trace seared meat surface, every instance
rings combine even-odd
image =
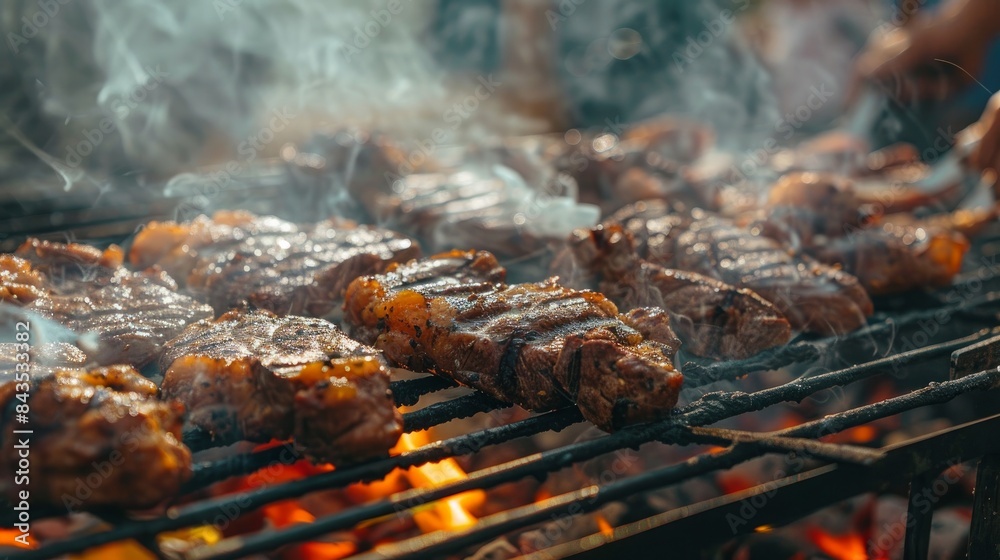
[[[86,350],[98,364],[129,364],[140,368],[158,357],[164,343],[179,333],[187,325],[212,315],[210,308],[178,293],[176,284],[164,273],[154,271],[135,273],[121,267],[121,250],[114,246],[104,252],[84,245],[55,243],[32,239],[21,246],[14,255],[0,255],[0,298],[63,325],[80,335],[97,334],[97,346]]]
[[[993,217],[995,210],[961,211],[937,215],[929,219],[901,218],[897,215],[882,215],[883,207],[878,207],[873,215],[863,216],[865,208],[874,208],[859,197],[851,183],[840,176],[809,173],[785,175],[771,190],[766,219],[757,224],[764,234],[823,263],[838,266],[857,277],[870,295],[883,295],[902,292],[922,287],[937,287],[947,285],[960,270],[963,257],[969,246],[963,234],[951,230],[949,226],[964,227],[973,230]]]
[[[262,310],[245,311],[234,310],[216,319],[195,323],[168,344],[160,363],[165,372],[161,398],[185,404],[189,412],[189,423],[229,440],[237,438],[260,442],[292,437],[297,448],[313,460],[327,462],[351,462],[384,454],[396,443],[403,427],[389,390],[389,373],[377,351],[348,338],[329,322],[319,319],[290,316],[281,318]]]
[[[704,217],[693,222],[676,240],[673,264],[676,268],[697,272],[736,286],[750,289],[775,305],[795,328],[829,335],[849,332],[865,324],[866,317],[873,313],[873,304],[856,278],[845,272],[811,260],[794,256],[790,251],[775,241],[717,217]]]
[[[576,230],[570,241],[574,265],[597,276],[599,290],[623,310],[651,307],[663,309],[670,314],[671,324],[684,343],[684,348],[697,355],[733,359],[746,358],[763,350],[786,343],[791,337],[791,327],[782,314],[769,302],[750,290],[741,289],[698,273],[669,269],[639,259],[630,233],[618,225],[606,225],[590,230]]]
[[[848,236],[830,239],[826,243],[809,248],[808,253],[821,262],[839,266],[857,277],[868,292],[873,295],[883,295],[904,292],[923,287],[939,287],[949,285],[956,274],[960,271],[964,255],[969,247],[968,241],[959,233],[940,228],[931,227],[897,226],[888,223],[884,226],[855,231]]]
[[[531,410],[547,410],[574,401],[585,417],[607,431],[631,424],[667,416],[675,405],[683,377],[671,364],[676,342],[664,315],[655,330],[646,320],[640,327],[659,341],[647,340],[609,300],[596,293],[565,288],[552,281],[510,285],[503,283],[504,273],[491,253],[454,252],[396,267],[386,274],[359,278],[347,290],[346,321],[356,328],[355,334],[380,349],[393,363],[416,370],[433,372]]]
[[[17,344],[0,344],[0,486],[2,493],[12,499],[25,487],[15,483],[19,457],[16,445],[25,438],[29,440],[31,462],[29,490],[32,504],[71,508],[76,511],[106,506],[136,509],[151,507],[177,495],[182,485],[191,475],[190,451],[180,443],[182,405],[157,401],[157,387],[129,366],[121,365],[84,369],[78,365],[83,357],[71,345],[40,346],[32,349],[30,374],[19,371],[25,362],[16,358],[20,350]],[[22,401],[16,396],[25,392],[30,395],[29,422],[16,422],[16,407]],[[13,430],[33,430],[32,434],[14,434]]]
[[[326,315],[338,306],[347,283],[356,277],[381,271],[388,263],[413,258],[420,253],[414,241],[390,231],[346,222],[328,221],[301,227],[272,216],[257,216],[247,212],[219,211],[211,218],[201,216],[186,223],[152,222],[137,235],[129,254],[130,263],[142,268],[158,264],[180,281],[194,294],[204,299],[220,314],[246,302],[278,314]]]

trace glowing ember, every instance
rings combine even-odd
[[[608,538],[612,538],[614,535],[614,529],[612,526],[602,515],[598,514],[596,517],[596,522],[601,533],[604,537]]]
[[[476,519],[468,510],[482,505],[485,500],[485,491],[477,490],[463,493],[444,499],[425,508],[418,508],[413,519],[424,533],[440,530],[457,530],[475,525]],[[431,488],[465,479],[467,475],[454,459],[450,458],[437,462],[410,468],[404,474],[412,486],[418,488]],[[403,434],[393,451],[398,453],[412,450],[429,443],[430,439],[425,431]]]
[[[868,556],[863,538],[858,534],[852,533],[844,535],[833,535],[825,532],[817,528],[811,528],[808,532],[810,539],[826,554],[837,560],[867,560]]]
[[[22,542],[14,539],[22,535],[21,531],[14,529],[0,529],[0,548],[12,547],[19,548],[37,548],[37,542],[29,535],[27,538],[29,544],[26,547]]]

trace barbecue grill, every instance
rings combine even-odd
[[[484,517],[468,529],[436,532],[378,547],[360,558],[433,558],[470,551],[512,531],[597,510],[606,504],[732,467],[768,454],[791,454],[812,459],[806,468],[753,488],[686,505],[574,541],[557,544],[529,558],[605,558],[612,554],[646,555],[652,546],[668,542],[680,558],[766,527],[782,525],[852,496],[909,484],[909,506],[905,543],[905,559],[927,558],[932,515],[913,500],[951,463],[979,460],[968,557],[993,558],[1000,545],[1000,521],[995,516],[1000,493],[1000,402],[995,395],[977,398],[974,394],[1000,387],[1000,273],[991,264],[1000,252],[1000,229],[982,234],[967,258],[968,270],[945,290],[879,302],[879,311],[866,328],[838,338],[802,338],[746,360],[725,362],[692,361],[683,366],[686,387],[704,393],[679,407],[670,419],[564,445],[471,473],[464,480],[431,487],[411,489],[293,526],[244,534],[196,549],[187,556],[198,560],[239,558],[306,541],[474,489],[487,490],[529,477],[540,477],[596,457],[649,443],[716,446],[689,459],[603,484],[595,484]],[[166,531],[232,519],[266,505],[356,483],[378,480],[396,469],[474,454],[499,444],[583,423],[577,408],[566,408],[444,439],[401,454],[266,487],[186,503],[154,518],[133,518],[111,511],[97,512],[112,528],[72,537],[14,555],[20,559],[50,558],[132,538],[162,557],[155,536]],[[171,212],[186,202],[198,211],[254,205],[277,198],[276,184],[299,188],[315,179],[292,173],[280,163],[271,163],[206,197],[203,182],[188,181],[151,207],[139,201],[133,211],[112,215],[90,202],[74,208],[72,199],[62,199],[62,206],[7,219],[6,251],[28,236],[66,236],[98,244],[127,239],[139,222]],[[764,433],[715,427],[720,421],[803,400],[832,389],[890,374],[914,380],[932,377],[895,397],[854,407],[781,430]],[[921,407],[933,408],[956,398],[973,404],[973,420],[881,448],[827,442],[821,438]],[[214,483],[279,463],[290,464],[300,458],[289,445],[199,462],[183,494],[192,494]],[[406,432],[416,431],[510,406],[475,392],[405,412]],[[879,347],[876,359],[852,359],[853,365],[815,374],[815,369],[789,382],[746,393],[739,389],[742,377],[769,370],[822,364],[825,357],[870,355]],[[449,380],[427,377],[393,382],[396,405],[412,407],[422,397],[454,386]],[[195,451],[229,444],[193,430],[185,433],[184,442]],[[751,500],[757,510],[751,520],[733,526],[728,520]],[[33,511],[34,519],[61,514]]]

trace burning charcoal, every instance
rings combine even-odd
[[[549,410],[575,401],[585,417],[606,431],[667,416],[676,401],[682,378],[671,363],[675,348],[644,339],[611,302],[599,294],[572,290],[557,285],[554,281],[508,285],[503,283],[504,271],[493,256],[485,252],[454,252],[402,265],[386,275],[358,278],[347,290],[346,319],[358,337],[375,345],[393,362],[415,370],[429,371],[532,410]]]
[[[32,313],[60,324],[80,335],[96,334],[97,342],[94,347],[85,349],[99,363],[104,365],[125,363],[141,367],[155,360],[166,342],[177,334],[187,325],[211,315],[211,309],[177,292],[177,286],[169,276],[154,271],[133,273],[120,266],[122,258],[121,250],[114,246],[105,251],[77,244],[62,244],[32,239],[21,246],[15,255],[0,255],[0,297]]]
[[[300,314],[322,316],[335,310],[348,283],[356,277],[381,271],[390,263],[412,258],[420,253],[414,241],[390,231],[333,220],[301,227],[274,217],[261,217],[245,212],[219,211],[211,218],[201,216],[189,222],[152,222],[137,235],[129,254],[130,262],[138,267],[161,266],[185,285],[190,292],[205,299],[220,314],[246,302],[278,314]]]
[[[684,342],[684,349],[697,355],[735,359],[746,358],[768,348],[784,344],[791,338],[791,328],[787,320],[772,304],[748,289],[739,289],[720,281],[696,273],[666,269],[638,258],[632,235],[619,225],[608,225],[589,230],[577,230],[571,238],[572,264],[600,277],[599,289],[622,309],[630,311],[650,307],[665,310],[670,316],[669,323]]]
[[[389,391],[389,373],[377,351],[345,337],[334,325],[323,320],[289,316],[281,319],[263,310],[245,312],[236,309],[216,319],[193,324],[167,345],[159,365],[165,371],[161,398],[182,403],[188,408],[190,423],[227,440],[238,438],[261,442],[292,437],[298,449],[316,461],[355,461],[384,454],[395,444],[403,428]]]
[[[81,361],[73,350],[44,346],[33,349],[30,375],[16,367],[26,362],[18,358],[19,348],[14,344],[0,344],[0,409],[4,410],[0,440],[0,491],[14,501],[25,486],[15,485],[19,451],[15,447],[22,435],[12,433],[11,429],[32,429],[35,435],[25,436],[31,447],[31,471],[29,490],[33,506],[47,505],[78,510],[109,506],[139,509],[151,507],[175,496],[191,473],[190,452],[180,443],[182,407],[175,403],[163,403],[156,400],[157,387],[129,366],[121,365],[88,369],[45,365]],[[18,396],[26,393],[31,395],[31,410],[28,423],[15,423],[15,405],[20,402]]]

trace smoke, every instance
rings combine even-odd
[[[777,117],[769,75],[742,39],[738,23],[751,7],[749,0],[634,2],[620,0],[608,2],[583,2],[559,24],[561,60],[566,90],[573,99],[576,119],[583,124],[599,125],[609,119],[630,122],[665,113],[680,115],[713,125],[724,147],[737,149],[767,135]]]
[[[402,113],[444,94],[440,71],[425,49],[415,48],[422,19],[432,4],[418,1],[229,0],[166,2],[159,0],[53,0],[49,3],[32,0],[6,1],[1,14],[4,36],[14,55],[0,66],[0,78],[10,78],[0,98],[0,107],[33,142],[72,167],[115,170],[147,170],[171,174],[209,154],[236,157],[235,147],[259,130],[270,112],[284,109],[310,117],[308,125],[370,121],[381,115]]]

